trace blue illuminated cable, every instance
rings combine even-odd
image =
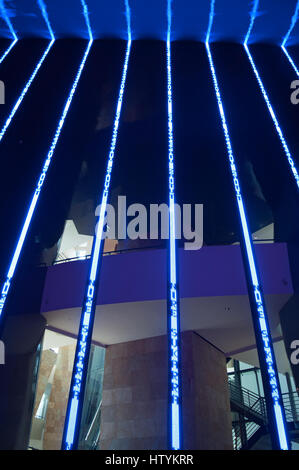
[[[206,35],[206,39],[205,41],[206,45],[209,44],[210,40],[211,32],[213,24],[213,22],[215,14],[215,0],[211,0],[210,5],[210,11],[209,15],[208,26]]]
[[[293,59],[290,55],[289,51],[287,50],[285,46],[281,45],[281,47],[284,53],[289,61],[297,76],[299,77],[299,71]]]
[[[168,28],[166,46],[167,86],[168,135],[168,179],[169,201],[169,264],[168,295],[167,318],[168,316],[169,372],[169,423],[170,427],[169,432],[169,442],[171,449],[178,450],[181,448],[181,385],[180,350],[180,320],[177,272],[175,226],[176,222],[175,217],[175,185],[174,162],[173,114],[172,99],[172,77],[171,54],[171,27],[172,19],[171,0],[168,0],[167,7]]]
[[[256,17],[258,12],[259,0],[254,0],[254,1],[251,12],[250,13],[250,22],[248,30],[244,42],[247,44],[253,28],[255,20]]]
[[[65,105],[59,120],[57,128],[48,153],[43,165],[41,173],[36,185],[22,229],[7,272],[6,279],[1,289],[0,306],[0,320],[3,324],[4,311],[4,307],[15,271],[30,225],[40,194],[43,185],[58,141],[67,115],[74,95],[89,53],[93,40],[90,40],[85,51]]]
[[[299,189],[299,175],[292,156],[283,133],[280,125],[276,116],[272,105],[268,96],[265,88],[252,56],[249,49],[248,44],[249,36],[247,32],[244,43],[244,47],[255,75],[261,91],[267,106],[273,122],[289,164],[291,169],[292,174],[295,179],[296,183]],[[253,9],[255,16],[253,14],[251,15],[250,32],[252,28],[252,18],[255,19],[257,12],[258,0],[256,0]]]
[[[286,44],[293,29],[295,25],[298,20],[299,14],[299,0],[297,0],[297,2],[294,14],[292,17],[290,26],[282,42],[281,47],[283,51],[290,63],[298,77],[299,77],[299,71],[295,63],[290,54],[287,50],[286,48]]]
[[[290,26],[283,40],[281,45],[284,46],[286,46],[286,44],[293,29],[294,28],[299,16],[299,0],[297,0],[297,5],[296,3],[295,11],[292,17]]]
[[[84,398],[85,384],[87,372],[96,304],[101,262],[103,247],[104,223],[109,194],[111,177],[114,160],[117,138],[127,74],[132,41],[128,38],[119,92],[114,123],[111,143],[108,158],[103,190],[101,197],[99,220],[93,242],[90,266],[82,310],[75,356],[67,408],[62,444],[62,450],[73,450],[77,449],[80,430],[81,416]]]
[[[0,9],[1,15],[8,27],[10,32],[13,39],[13,40],[9,46],[4,52],[0,59],[0,64],[1,64],[9,53],[13,48],[17,42],[18,40],[17,36],[10,19],[8,15],[4,4],[4,0],[0,0]]]
[[[125,0],[126,19],[127,25],[127,36],[128,40],[132,40],[131,20],[131,9],[129,4],[129,0]]]
[[[14,39],[10,44],[9,46],[4,52],[0,59],[0,65],[3,62],[7,55],[8,55],[15,45],[17,43],[18,39]]]
[[[93,36],[91,27],[90,23],[89,14],[88,8],[86,3],[85,0],[81,0],[82,7],[83,11],[83,13],[87,27],[89,38],[91,41],[93,38]]]
[[[234,156],[219,86],[209,42],[211,27],[213,21],[215,0],[212,0],[209,21],[209,26],[205,44],[209,62],[218,106],[228,154],[230,168],[232,175],[238,208],[242,230],[244,245],[246,253],[246,264],[251,277],[248,286],[254,306],[254,312],[253,310],[255,330],[257,338],[257,342],[263,346],[263,352],[260,356],[260,363],[266,366],[262,369],[266,371],[266,377],[268,389],[271,391],[271,416],[273,417],[276,428],[276,435],[278,436],[279,446],[280,450],[288,450],[289,446],[281,394],[279,386],[279,380],[267,315],[264,302],[261,284],[259,278],[256,265],[251,234],[248,223],[236,164]]]
[[[0,7],[1,15],[5,21],[9,29],[11,34],[14,39],[18,39],[14,29],[13,27],[5,6],[4,4],[4,0],[0,0]]]
[[[37,2],[41,11],[43,17],[45,21],[48,28],[49,33],[52,40],[56,39],[55,38],[55,37],[51,24],[49,20],[47,9],[45,4],[43,0],[37,0]]]

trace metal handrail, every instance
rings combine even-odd
[[[165,243],[159,245],[145,246],[136,247],[132,248],[128,248],[106,252],[103,252],[103,256],[107,256],[112,255],[125,253],[135,251],[153,249],[158,249],[165,248]],[[65,255],[61,256],[61,259],[57,259],[50,265],[55,265],[67,262],[71,262],[90,259],[91,255],[90,254],[88,255],[82,256],[82,255],[70,258],[66,258]],[[266,242],[274,242],[274,239],[253,239],[253,243]],[[42,263],[40,264],[44,266],[48,264]],[[240,244],[237,240],[236,244]]]
[[[233,384],[231,380],[229,380],[229,385],[231,397],[234,398],[238,402],[244,407],[253,412],[260,415],[264,422],[266,419],[266,414],[265,410],[264,397],[261,396],[243,387],[238,387],[237,385]]]
[[[282,396],[283,403],[286,415],[286,420],[289,422],[299,422],[299,397],[297,392],[294,392],[290,393],[283,393]]]
[[[233,425],[232,431],[233,437],[233,445],[235,450],[239,450],[243,447],[242,434],[240,422],[234,422]],[[245,421],[245,444],[247,444],[249,440],[249,439],[262,427],[253,421],[246,420],[248,421]]]
[[[65,255],[58,254],[56,259],[51,263],[41,262],[38,265],[38,267],[46,267],[54,265],[61,264],[67,262],[71,262],[90,259],[91,255],[87,255],[83,256],[82,255],[70,258],[66,258]],[[113,255],[142,250],[167,248],[166,247],[164,242],[163,244],[147,246],[143,246],[131,248],[127,248],[119,250],[119,249],[113,251],[105,252],[104,251],[103,256]],[[257,243],[262,242],[264,243],[269,242],[275,242],[275,239],[253,239],[253,243]],[[203,245],[206,246],[231,246],[233,243],[221,243],[223,244]],[[241,243],[238,241],[234,243],[238,245]]]
[[[232,429],[233,445],[235,450],[239,450],[248,444],[249,439],[261,428],[261,425],[254,421],[254,412],[267,426],[267,418],[265,398],[243,387],[240,387],[234,384],[231,379],[228,380],[231,398],[233,401],[237,401],[244,411],[244,419],[243,429],[239,420],[232,423]],[[282,393],[282,398],[287,420],[289,422],[299,422],[299,397],[298,392]],[[245,415],[246,412],[250,412],[250,418]],[[255,398],[254,403],[250,402]],[[244,431],[244,423],[245,425],[245,434]]]
[[[163,245],[157,245],[147,246],[135,248],[128,248],[120,250],[116,250],[107,252],[103,252],[103,256],[115,255],[130,252],[143,250],[154,249],[158,249],[165,248],[165,247],[164,243]],[[71,258],[57,259],[52,263],[52,265],[61,264],[61,263],[77,261],[90,259],[92,255],[86,255],[84,256],[79,256]]]

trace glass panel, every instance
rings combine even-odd
[[[75,340],[64,335],[59,334],[46,330],[44,337],[40,362],[32,420],[29,447],[33,449],[44,450],[59,450],[61,446],[61,441],[64,424],[65,414],[75,348]]]
[[[79,449],[86,450],[95,450],[97,447],[100,435],[101,406],[104,371],[105,353],[105,348],[94,345],[92,345],[91,349],[86,386],[81,424],[79,443]]]

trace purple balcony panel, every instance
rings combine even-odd
[[[166,289],[166,266],[167,255],[164,249],[146,249],[126,253],[104,256],[98,298],[98,304],[106,304],[152,300],[165,299]],[[234,295],[245,295],[247,291],[245,277],[239,245],[207,246],[197,251],[186,251],[180,248],[179,259],[180,281],[180,289],[181,297],[200,297]],[[54,265],[48,268],[41,307],[41,312],[45,312],[60,309],[78,307],[82,304],[84,289],[90,260],[83,260]],[[257,258],[265,294],[289,294],[293,292],[286,244],[282,243],[255,245]]]

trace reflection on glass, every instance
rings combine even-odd
[[[102,401],[102,394],[104,370],[105,353],[105,349],[96,345],[92,345],[90,356],[84,401],[80,433],[79,444],[78,449],[93,450],[97,449],[100,436],[101,405]]]

